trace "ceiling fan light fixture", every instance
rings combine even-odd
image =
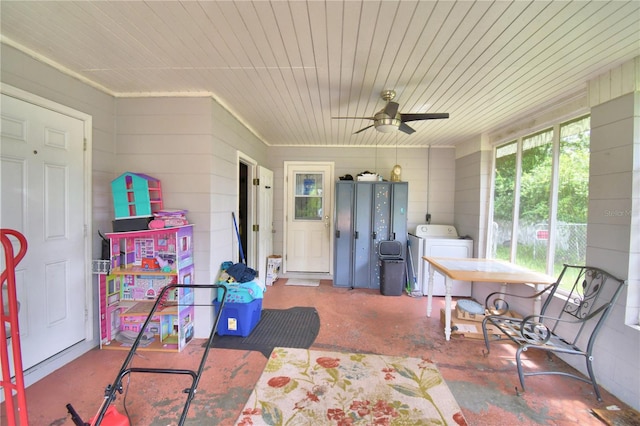
[[[390,133],[398,130],[401,123],[400,119],[394,118],[383,118],[381,119],[376,119],[374,123],[375,129],[380,132],[385,133]]]

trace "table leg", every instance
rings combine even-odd
[[[505,310],[505,314],[507,313],[508,309],[508,303],[505,298],[505,294],[507,289],[507,283],[502,283],[500,289],[500,297],[501,301],[497,303],[494,303],[496,309],[501,310],[499,311]]]
[[[542,302],[542,296],[537,296],[532,303],[533,314],[538,315],[540,314]],[[507,289],[507,283],[502,283],[500,291],[502,295],[502,299],[506,302],[505,298],[505,294]],[[543,285],[537,284],[535,286],[536,291],[541,291],[544,287]],[[502,306],[496,306],[500,309],[505,309],[504,303]]]
[[[452,285],[452,279],[445,275],[445,290],[446,288],[445,295],[445,337],[446,341],[450,341],[451,331],[451,305],[452,299],[451,295]]]
[[[427,297],[427,317],[430,317],[432,312],[433,287],[434,283],[434,277],[435,269],[432,265],[429,268],[429,275]]]
[[[500,289],[501,296],[504,300],[505,297],[505,294],[507,290],[507,283],[502,283]]]
[[[542,298],[539,294],[534,300],[533,305],[533,314],[538,315],[540,314],[542,303]],[[544,285],[537,284],[535,287],[537,292],[541,291],[544,287]]]

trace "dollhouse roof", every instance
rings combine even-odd
[[[125,172],[113,181],[116,181],[123,178],[127,176],[131,176],[138,177],[144,179],[148,181],[152,181],[156,182],[160,180],[146,174],[133,172]]]

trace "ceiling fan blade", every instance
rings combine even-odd
[[[401,122],[399,126],[398,130],[403,132],[407,134],[411,134],[415,132],[415,130],[403,122]]]
[[[445,119],[449,118],[449,113],[410,113],[406,114],[401,112],[401,122],[415,121],[424,120],[441,119]]]
[[[371,125],[370,125],[359,130],[353,133],[356,134],[357,134],[365,130],[374,126],[373,124]]]
[[[372,117],[332,117],[332,119],[362,119],[373,120],[376,118]]]
[[[395,118],[397,114],[399,106],[399,104],[395,102],[389,101],[385,107],[384,109],[384,113],[390,118]]]

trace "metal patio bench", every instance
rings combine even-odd
[[[488,354],[490,350],[491,334],[488,330],[488,325],[493,325],[518,346],[515,357],[522,392],[525,392],[525,376],[542,375],[560,375],[573,378],[592,384],[598,401],[602,401],[600,392],[593,369],[593,354],[594,344],[626,281],[617,278],[603,270],[596,267],[565,265],[557,281],[543,290],[531,296],[522,296],[497,292],[492,293],[485,299],[485,307],[496,314],[485,316],[482,324],[484,339]],[[549,357],[554,353],[583,356],[586,361],[586,366],[589,378],[560,370],[524,372],[521,357],[522,353],[530,349],[546,350]],[[509,308],[503,296],[522,298],[544,297],[540,313],[517,318],[500,315]],[[565,294],[560,288],[569,292]]]

